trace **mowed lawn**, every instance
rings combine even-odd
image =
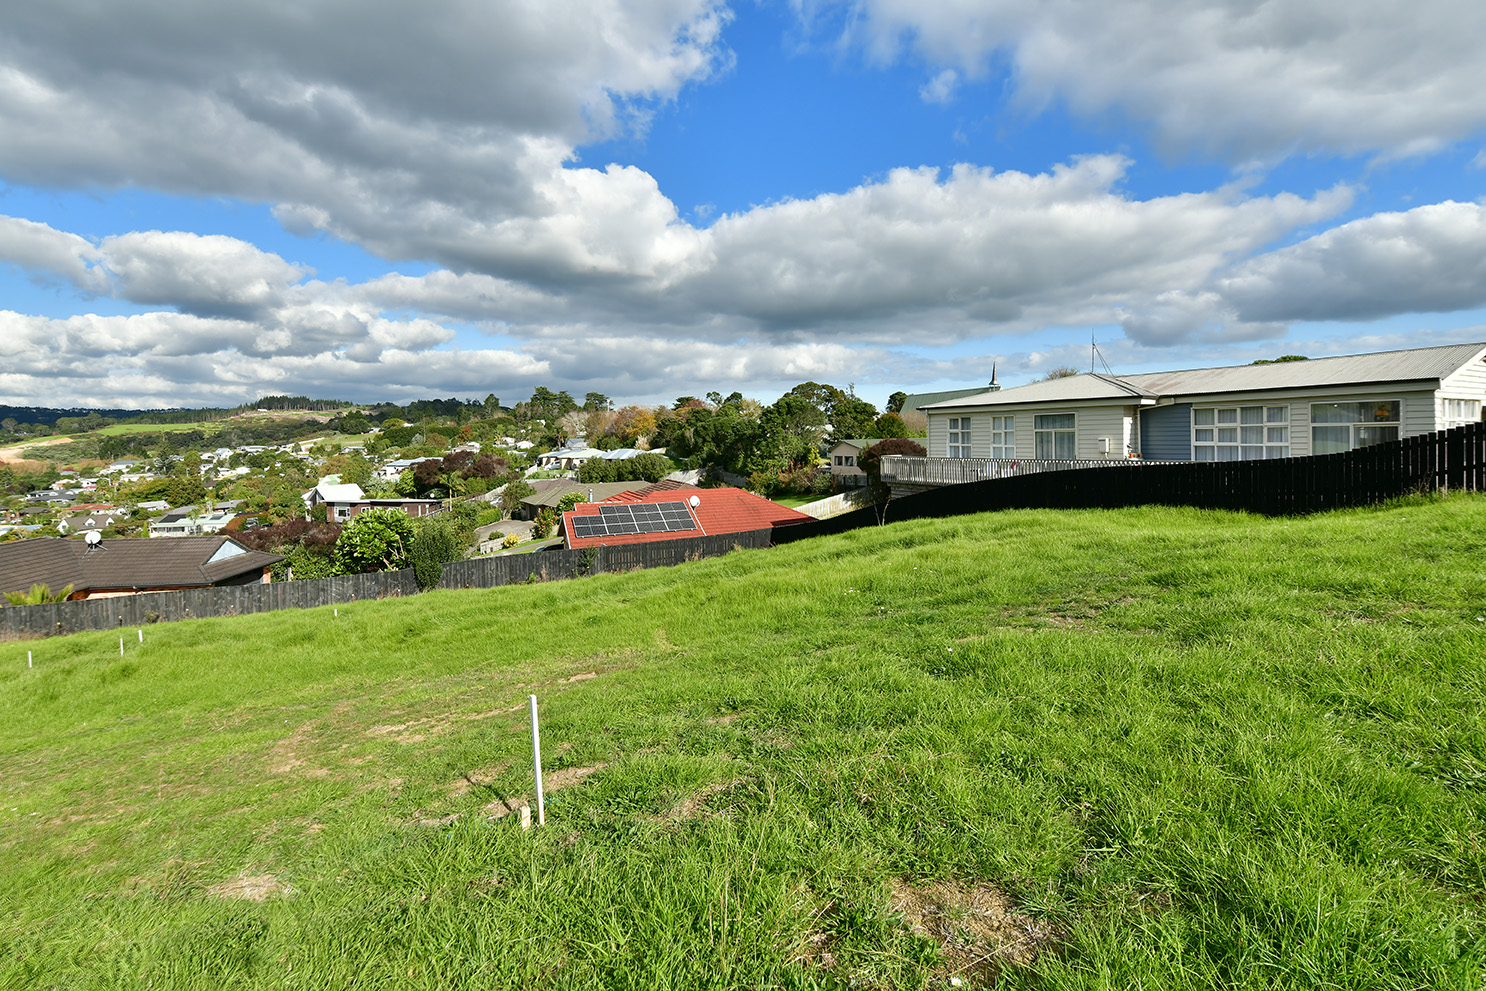
[[[1480,988],[1486,985],[1486,497],[1455,496],[1296,520],[1170,509],[1006,513],[886,526],[672,568],[559,582],[147,628],[0,645],[0,988],[944,988]],[[527,695],[539,696],[548,787],[547,826],[524,833],[511,809],[532,796]]]

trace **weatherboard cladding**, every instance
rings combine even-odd
[[[1187,461],[1192,459],[1191,411],[1193,406],[1188,402],[1142,409],[1140,413],[1140,450],[1144,458],[1154,460]]]

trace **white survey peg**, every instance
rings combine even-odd
[[[545,824],[544,802],[538,719],[537,697],[531,694],[529,698],[534,767],[537,820],[537,826],[541,826]]]

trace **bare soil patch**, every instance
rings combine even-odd
[[[1057,933],[1049,924],[1016,911],[1008,896],[989,883],[969,885],[955,881],[941,881],[915,885],[900,881],[894,883],[890,906],[912,932],[933,940],[940,948],[943,975],[967,977],[989,985],[1007,966],[1027,966],[1056,943]]]
[[[73,440],[69,437],[56,437],[0,449],[0,461],[7,462],[14,464],[25,460],[25,452],[38,448],[69,443]]]
[[[273,875],[268,873],[244,876],[220,883],[209,888],[208,892],[213,895],[230,899],[263,902],[272,897],[286,893],[289,889]]]

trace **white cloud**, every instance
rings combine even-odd
[[[271,1],[244,5],[204,5],[178,0],[137,7],[61,1],[8,11],[0,49],[0,173],[12,181],[47,186],[104,187],[138,185],[179,193],[220,194],[269,203],[290,227],[331,231],[390,257],[439,260],[452,267],[537,279],[647,273],[687,249],[685,227],[670,230],[675,210],[642,171],[565,168],[577,143],[642,125],[649,108],[726,63],[719,32],[730,15],[718,0],[557,0],[536,5],[513,0],[439,0],[418,6]]]
[[[77,235],[59,231],[45,224],[19,218],[0,216],[0,264],[14,264],[39,277],[57,276],[88,292],[100,291],[105,283],[103,273],[91,265],[98,260],[98,251],[89,241]]]
[[[1401,314],[1467,310],[1486,305],[1486,207],[1479,203],[1444,202],[1401,212],[1380,213],[1336,227],[1304,241],[1240,264],[1217,283],[1218,290],[1245,320],[1369,320]]]
[[[1391,0],[1308,0],[1304,3],[1256,3],[1245,0],[1060,0],[846,0],[848,40],[884,61],[898,58],[906,46],[928,64],[982,76],[997,55],[1009,59],[1021,100],[1033,107],[1056,100],[1093,119],[1115,110],[1150,126],[1158,140],[1173,151],[1199,150],[1243,160],[1303,151],[1417,153],[1463,139],[1486,125],[1486,91],[1480,84],[1479,39],[1486,35],[1486,6],[1472,0],[1422,0],[1404,5]]]
[[[145,231],[107,237],[98,245],[105,267],[113,274],[117,295],[137,303],[171,305],[187,311],[211,314],[253,314],[283,303],[288,290],[307,274],[307,270],[239,239],[220,235],[203,236],[184,232]]]
[[[934,76],[920,88],[920,96],[925,102],[939,104],[948,104],[953,100],[959,80],[959,73],[953,69],[943,69]]]

